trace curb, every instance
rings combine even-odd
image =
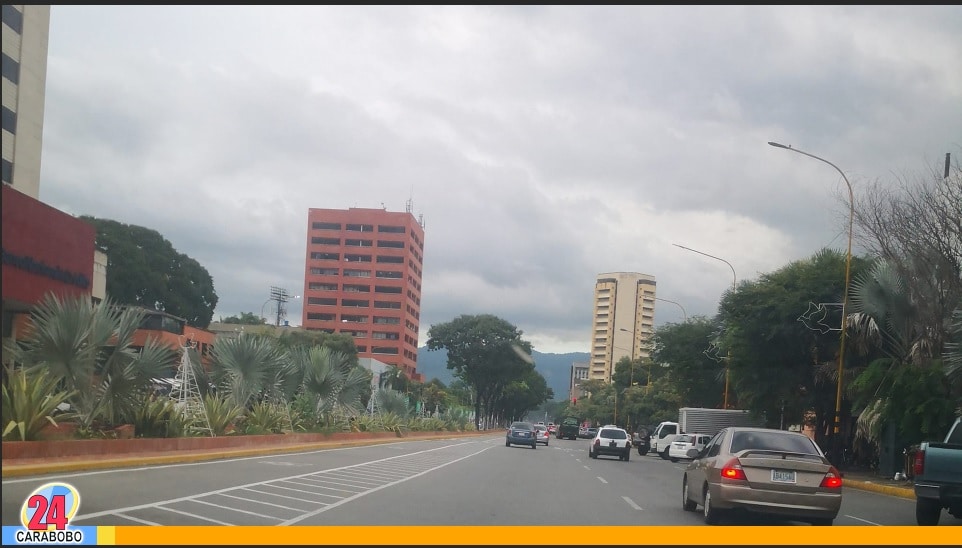
[[[865,491],[869,491],[908,499],[912,500],[916,499],[913,487],[902,487],[876,484],[870,481],[856,480],[843,480],[843,489],[847,487]]]
[[[103,458],[99,460],[84,460],[22,464],[2,464],[2,479],[35,475],[122,468],[133,468],[150,465],[192,463],[242,457],[277,455],[306,451],[396,443],[402,441],[415,441],[473,437],[483,434],[461,434],[453,432],[445,435],[414,436],[403,438],[392,438],[357,440],[340,442],[332,441],[303,444],[202,452],[159,455],[146,455],[111,458]]]

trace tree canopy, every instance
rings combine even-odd
[[[107,219],[100,219],[90,216],[80,216],[96,228],[95,246],[108,256],[106,287],[107,296],[119,304],[131,305],[160,310],[185,319],[190,326],[205,328],[210,324],[218,299],[211,276],[205,268],[194,259],[178,251],[158,231],[135,225],[130,225]]]

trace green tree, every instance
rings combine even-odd
[[[704,317],[695,317],[682,324],[666,324],[656,329],[653,341],[652,361],[670,367],[674,385],[683,405],[693,407],[722,408],[724,398],[724,363],[711,356],[706,352],[717,328],[715,323]]]
[[[509,322],[490,314],[476,315],[462,315],[449,322],[433,325],[429,328],[427,346],[428,350],[438,350],[442,348],[447,349],[447,366],[474,391],[475,427],[480,428],[481,417],[489,416],[490,404],[500,396],[507,385],[523,376],[527,366],[531,367],[531,343],[522,339],[522,332]]]
[[[251,312],[243,312],[238,316],[230,316],[226,318],[222,318],[220,321],[227,324],[254,325],[263,325],[267,322],[262,317]]]
[[[96,247],[108,256],[106,291],[113,301],[122,304],[135,305],[150,309],[158,309],[185,319],[189,325],[205,329],[210,323],[218,300],[212,279],[207,270],[194,259],[177,251],[159,232],[147,228],[89,216],[80,217],[96,228]]]
[[[784,416],[800,421],[806,411],[814,410],[822,426],[830,426],[834,418],[837,360],[839,344],[840,308],[831,304],[843,302],[846,254],[835,250],[824,249],[808,259],[795,261],[774,272],[761,275],[758,280],[742,282],[736,290],[725,292],[719,307],[718,323],[722,328],[718,336],[718,355],[726,358],[731,351],[729,400],[736,406],[767,416],[770,423],[784,411]],[[865,261],[853,256],[851,268],[853,275],[864,269]],[[812,314],[815,306],[828,302],[830,312]],[[824,447],[829,446],[826,439],[816,439]],[[826,429],[818,428],[819,436]]]

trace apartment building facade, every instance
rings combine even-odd
[[[107,255],[95,249],[95,230],[90,224],[41,202],[39,198],[50,10],[50,5],[4,5],[2,9],[2,41],[2,77],[0,83],[2,90],[2,142],[0,158],[0,178],[2,182],[2,284],[2,337],[17,339],[19,326],[25,325],[24,318],[44,296],[51,293],[64,297],[83,296],[97,301],[105,299]]]
[[[589,362],[573,362],[570,369],[569,378],[568,401],[575,402],[586,395],[584,390],[581,386],[582,382],[588,379],[589,371]]]
[[[360,358],[370,358],[401,369],[410,379],[423,382],[422,376],[416,371],[418,346],[424,237],[423,221],[411,213],[409,204],[406,212],[390,212],[383,208],[309,209],[303,297],[302,325],[305,329],[348,334],[353,337]]]
[[[588,379],[610,382],[616,364],[624,357],[635,359],[647,358],[650,354],[649,346],[654,334],[654,325],[656,290],[656,279],[651,275],[632,272],[610,272],[597,274],[594,290],[591,344]]]

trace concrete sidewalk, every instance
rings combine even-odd
[[[2,478],[6,478],[120,468],[131,468],[154,465],[199,462],[231,458],[281,454],[344,447],[349,447],[405,441],[404,437],[345,441],[327,441],[313,443],[226,450],[188,451],[176,451],[114,455],[89,455],[69,457],[43,458],[2,459]],[[861,471],[843,471],[843,487],[880,493],[915,500],[912,481],[884,478],[871,472]],[[418,440],[484,436],[484,433],[451,433],[413,438]],[[502,432],[498,430],[489,432],[493,436],[503,436]]]

